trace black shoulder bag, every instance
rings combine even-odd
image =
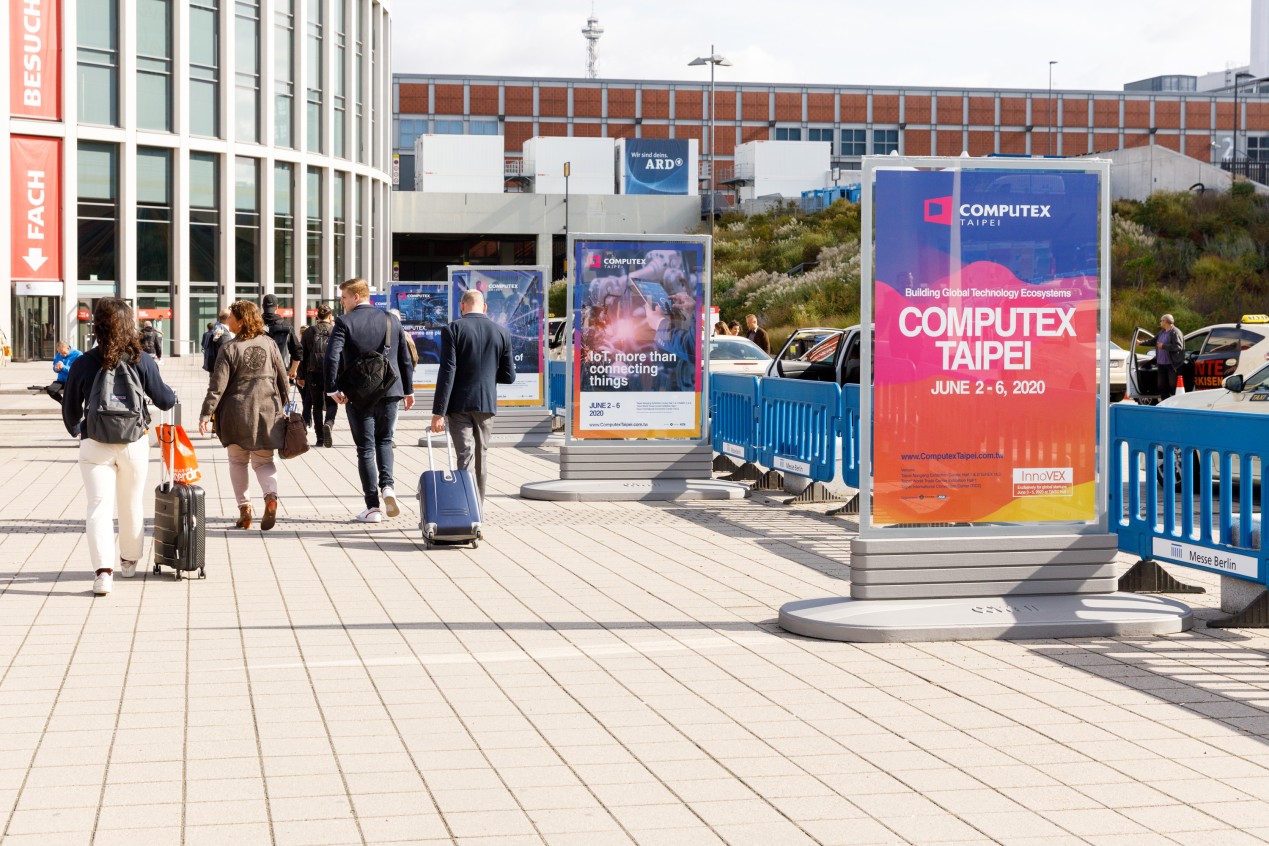
[[[354,408],[364,411],[372,407],[388,393],[395,384],[396,378],[390,362],[392,317],[384,314],[386,322],[383,351],[366,351],[359,355],[339,376],[337,386]]]

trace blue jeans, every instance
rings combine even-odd
[[[400,398],[385,398],[366,411],[359,411],[351,405],[346,406],[350,432],[357,450],[359,473],[367,508],[376,508],[380,507],[379,490],[384,487],[393,486],[393,441],[395,425]]]

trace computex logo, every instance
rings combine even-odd
[[[924,222],[952,226],[953,218],[953,199],[950,195],[945,197],[931,198],[924,201]]]

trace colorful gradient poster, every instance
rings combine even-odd
[[[573,320],[571,438],[651,438],[699,439],[702,435],[702,395],[704,387],[703,315],[707,304],[706,257],[704,241],[584,240],[575,240],[570,305]]]
[[[516,373],[515,384],[497,386],[498,406],[503,407],[544,407],[546,403],[545,384],[546,363],[545,340],[546,308],[546,293],[543,268],[487,267],[450,268],[452,312],[456,319],[461,314],[460,303],[463,294],[470,289],[480,290],[485,296],[488,317],[508,330],[511,340]]]
[[[874,441],[873,525],[1095,522],[1095,498],[1097,386],[1096,340],[1099,321],[1099,179],[1088,173],[1002,171],[879,171],[876,176],[873,405]]]

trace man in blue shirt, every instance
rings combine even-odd
[[[65,384],[69,374],[71,365],[82,353],[78,350],[72,348],[66,341],[59,341],[56,346],[56,354],[52,365],[55,372],[55,381],[45,387],[44,391],[60,405],[63,400]]]

